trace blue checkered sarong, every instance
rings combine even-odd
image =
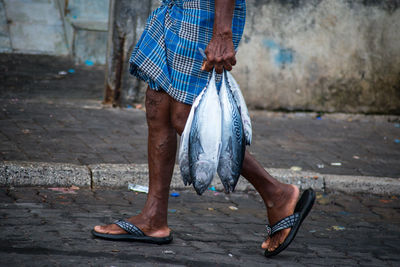
[[[163,0],[161,6],[151,13],[148,19],[143,33],[134,50],[130,59],[130,72],[134,75],[148,83],[151,89],[165,91],[176,100],[191,105],[195,98],[208,83],[209,73],[201,70],[203,58],[198,48],[205,50],[212,37],[214,18],[214,0]],[[232,24],[233,42],[236,50],[242,35],[245,21],[246,10],[245,0],[236,0]]]

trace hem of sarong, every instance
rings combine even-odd
[[[139,68],[137,64],[133,63],[130,63],[130,67],[129,70],[130,74],[134,76],[147,83],[152,90],[158,91],[162,90],[169,94],[169,95],[177,101],[185,104],[192,105],[197,95],[189,92],[183,92],[175,88],[171,85],[167,88],[165,88],[155,80],[150,77],[143,71]],[[181,96],[184,94],[184,97]]]

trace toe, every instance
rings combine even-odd
[[[274,238],[273,237],[269,239],[271,240],[269,243],[268,247],[268,251],[273,251]]]
[[[268,249],[270,242],[271,239],[269,237],[267,240],[263,242],[261,247],[265,250],[266,249]]]
[[[269,246],[270,251],[272,251],[276,249],[279,245],[280,235],[280,233],[278,233],[275,235],[274,236],[271,241],[270,248]]]
[[[101,226],[98,225],[94,227],[94,231],[95,231],[99,233],[103,232],[101,231],[101,229],[102,231]]]

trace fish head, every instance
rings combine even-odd
[[[207,189],[210,184],[212,180],[216,170],[215,169],[214,163],[207,161],[200,160],[196,162],[192,166],[191,170],[191,174],[194,179],[193,184],[197,193],[200,195]]]

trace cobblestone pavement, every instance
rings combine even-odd
[[[0,188],[0,266],[162,266],[166,265],[207,266],[266,266],[400,266],[400,203],[399,196],[378,197],[370,195],[318,194],[318,200],[311,213],[304,222],[295,240],[288,249],[273,259],[266,259],[260,246],[264,236],[265,215],[263,205],[259,196],[252,193],[236,193],[229,195],[208,191],[201,197],[197,196],[194,191],[181,191],[179,197],[171,197],[169,207],[169,224],[173,231],[174,239],[172,244],[163,246],[136,243],[107,241],[93,238],[90,233],[90,229],[97,224],[109,223],[118,218],[125,218],[138,212],[144,203],[146,195],[122,190],[101,190],[91,191],[87,189],[74,190],[75,194],[68,194],[50,190],[46,188]],[[235,206],[237,210],[228,207]]]
[[[106,163],[147,163],[147,130],[144,111],[136,108],[108,108],[101,105],[103,86],[103,70],[99,67],[75,66],[66,59],[39,56],[0,55],[0,71],[7,74],[0,77],[0,160],[56,162],[81,164]],[[254,137],[250,150],[263,166],[270,168],[288,168],[295,166],[322,173],[356,175],[382,176],[400,178],[400,116],[374,116],[331,114],[326,114],[318,118],[312,113],[287,113],[255,111],[252,114]],[[75,74],[59,75],[59,70],[67,70],[74,67]],[[341,166],[332,166],[331,163],[341,163]]]

